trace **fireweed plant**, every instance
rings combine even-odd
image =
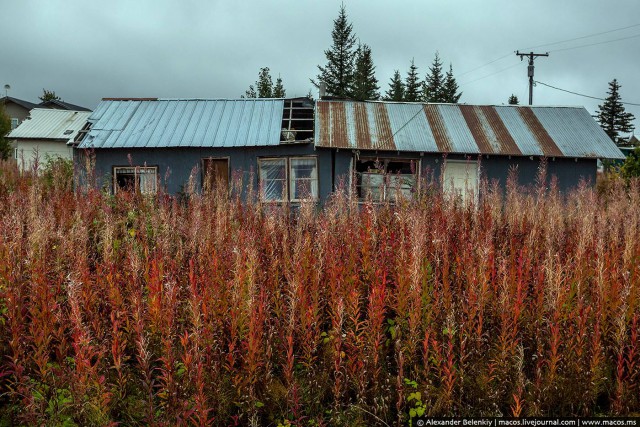
[[[541,170],[540,185],[522,189],[512,175],[506,189],[484,184],[477,201],[465,202],[445,195],[431,182],[422,182],[411,199],[391,204],[360,203],[346,191],[338,191],[321,207],[309,202],[296,206],[259,204],[252,189],[248,201],[238,196],[244,184],[236,180],[231,191],[173,197],[162,193],[150,197],[123,191],[114,196],[94,188],[47,184],[35,174],[19,174],[14,166],[0,166],[0,425],[218,425],[289,425],[304,426],[405,425],[418,414],[437,416],[506,416],[637,415],[640,410],[640,182],[619,183],[600,193],[585,185],[563,196]]]

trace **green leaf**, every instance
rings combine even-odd
[[[261,401],[256,401],[255,403],[255,407],[258,408],[260,408],[264,406],[264,403],[260,402]]]

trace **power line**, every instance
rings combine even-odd
[[[507,54],[491,61],[485,64],[472,69],[460,74],[458,74],[458,77],[468,74],[481,68],[485,67],[505,58],[506,58],[512,55],[511,51],[510,53]]]
[[[528,66],[529,92],[529,105],[532,105],[533,98],[534,66],[534,62],[535,58],[540,57],[548,57],[550,53],[535,53],[532,51],[528,54],[516,51],[516,55],[519,56],[521,60],[525,57],[529,57]]]
[[[547,87],[557,90],[580,96],[597,100],[606,101],[606,99],[583,94],[564,89],[547,84],[539,81],[535,81],[536,84],[540,84]],[[619,102],[626,105],[639,106],[640,106],[640,103],[636,103],[626,102],[621,101]]]
[[[461,83],[460,82],[460,86],[468,85],[475,82],[479,81],[492,76],[499,73],[503,72],[507,70],[515,67],[521,65],[521,61],[517,63],[492,73],[467,82]],[[513,53],[508,54],[513,56]]]
[[[619,31],[640,26],[640,22],[639,24],[630,25],[630,26],[623,27],[601,32],[583,36],[565,40],[555,42],[546,44],[539,45],[522,49],[520,50],[527,50],[538,49],[536,48],[551,46],[569,42],[588,38]]]
[[[640,33],[635,35],[621,38],[605,41],[589,44],[572,47],[553,50],[549,52],[557,52],[570,50],[587,47],[605,44],[619,41],[624,40],[640,37]]]
[[[551,46],[589,38],[624,30],[640,26],[640,23],[636,24],[614,29],[596,33],[578,37],[555,42],[519,49],[523,51],[536,49],[542,47]],[[457,75],[458,78],[478,70],[499,61],[512,55],[512,51],[502,56],[486,63]],[[559,52],[557,51],[576,49],[586,47],[598,44],[604,44],[636,37],[640,36],[640,34],[629,37],[622,38],[591,44],[585,45],[554,50],[550,52]],[[491,76],[492,74],[486,76],[473,81],[472,82]],[[497,72],[505,71],[507,68]]]

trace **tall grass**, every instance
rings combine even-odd
[[[1,165],[0,182],[0,424],[33,425],[285,425],[406,425],[412,414],[481,416],[624,415],[640,412],[640,240],[640,183],[614,185],[601,195],[586,186],[562,196],[554,186],[523,189],[510,182],[506,191],[486,185],[475,207],[443,196],[435,187],[424,184],[413,200],[391,205],[360,204],[340,191],[321,208],[307,203],[298,208],[264,205],[224,194],[191,195],[186,202],[161,194],[152,198],[124,192],[111,196],[90,188],[74,192],[64,185],[49,185],[38,177],[18,174],[11,166]]]

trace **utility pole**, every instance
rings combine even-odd
[[[532,105],[533,95],[534,59],[537,57],[549,57],[549,52],[543,54],[539,53],[529,52],[531,53],[521,53],[517,50],[515,55],[520,56],[521,61],[526,55],[529,59],[528,69],[529,85],[529,105]]]

